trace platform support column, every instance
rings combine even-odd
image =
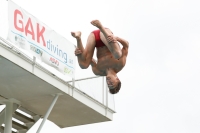
[[[12,125],[12,119],[13,107],[13,103],[11,101],[7,101],[6,103],[5,114],[5,126],[4,133],[11,133]]]
[[[44,124],[47,119],[55,104],[59,96],[63,94],[56,94],[47,112],[44,117],[42,122],[39,127],[36,133],[40,133],[41,130]]]
[[[4,133],[10,133],[12,132],[11,128],[12,130],[12,116],[13,112],[15,112],[20,105],[20,102],[15,99],[11,98],[12,99],[8,99],[0,100],[0,103],[5,105],[5,107],[0,114],[0,125],[4,124],[3,123],[5,124]]]

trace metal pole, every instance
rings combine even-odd
[[[12,117],[13,107],[13,103],[9,101],[7,103],[6,101],[6,106],[5,111],[6,109],[5,113],[6,111],[5,116],[5,126],[4,133],[11,133],[12,123]]]
[[[73,86],[72,91],[72,98],[73,96],[75,84],[75,80],[76,79],[72,78],[72,83],[73,81],[72,86]]]
[[[70,96],[70,87],[68,87],[68,93]]]
[[[102,91],[102,103],[104,106],[104,75],[102,78],[102,86],[103,84]]]
[[[32,73],[34,73],[34,69],[36,62],[36,58],[37,57],[33,56],[33,60],[32,69]]]
[[[94,76],[96,77],[91,77],[79,79],[75,80],[76,81],[88,80],[89,79],[98,78],[102,76]],[[74,82],[72,81],[67,81],[67,83]],[[74,79],[75,79],[75,78],[74,77]]]
[[[44,117],[42,122],[36,133],[39,133],[45,122],[48,117],[56,102],[60,94],[56,94],[56,95],[51,104],[47,112]]]
[[[108,90],[109,92],[108,87],[106,84],[106,103],[105,116],[107,116],[108,103]]]

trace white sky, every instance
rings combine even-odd
[[[94,19],[100,19],[104,25],[112,30],[116,36],[119,36],[128,40],[130,44],[129,53],[126,66],[118,75],[122,82],[122,87],[120,93],[115,95],[116,111],[113,121],[61,129],[50,122],[47,122],[40,133],[54,132],[59,133],[105,133],[109,132],[118,133],[193,133],[200,133],[200,40],[200,1],[196,0],[99,0],[75,0],[71,1],[63,0],[12,0],[17,4],[39,19],[60,34],[75,44],[76,40],[70,36],[70,31],[82,31],[83,44],[85,44],[89,33],[96,28],[91,25],[90,21]],[[89,71],[89,76],[93,75],[89,69],[87,70],[78,70],[76,77],[85,77],[85,73]],[[28,133],[35,133],[38,128],[36,124]],[[5,4],[7,0],[1,0],[0,8],[2,8],[2,3]],[[1,31],[8,31],[1,26]],[[0,12],[1,17],[4,13]]]

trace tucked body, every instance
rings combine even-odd
[[[128,45],[129,47],[128,41],[125,40],[119,37],[114,36],[110,29],[103,27],[103,26],[99,20],[94,20],[90,23],[100,29],[96,30],[90,33],[88,37],[87,43],[85,48],[83,48],[83,47],[81,39],[81,32],[79,31],[75,32],[71,32],[72,36],[76,38],[77,42],[77,47],[75,51],[75,55],[76,55],[78,59],[79,65],[82,69],[86,69],[90,65],[92,66],[92,70],[95,75],[106,76],[108,86],[111,93],[114,94],[118,92],[121,86],[121,83],[118,77],[117,78],[117,73],[122,70],[126,63],[126,59],[128,52]],[[95,47],[97,51],[97,60],[96,62],[93,58],[94,51]],[[119,43],[122,45],[122,49],[120,48]]]

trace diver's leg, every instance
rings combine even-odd
[[[95,20],[91,21],[91,24],[97,27],[101,31],[100,36],[100,37],[102,41],[108,48],[114,57],[115,59],[119,59],[122,55],[122,52],[120,47],[116,39],[115,39],[113,34],[110,29],[104,28],[104,27],[99,20]],[[108,41],[108,38],[111,37],[113,38],[112,41]]]

